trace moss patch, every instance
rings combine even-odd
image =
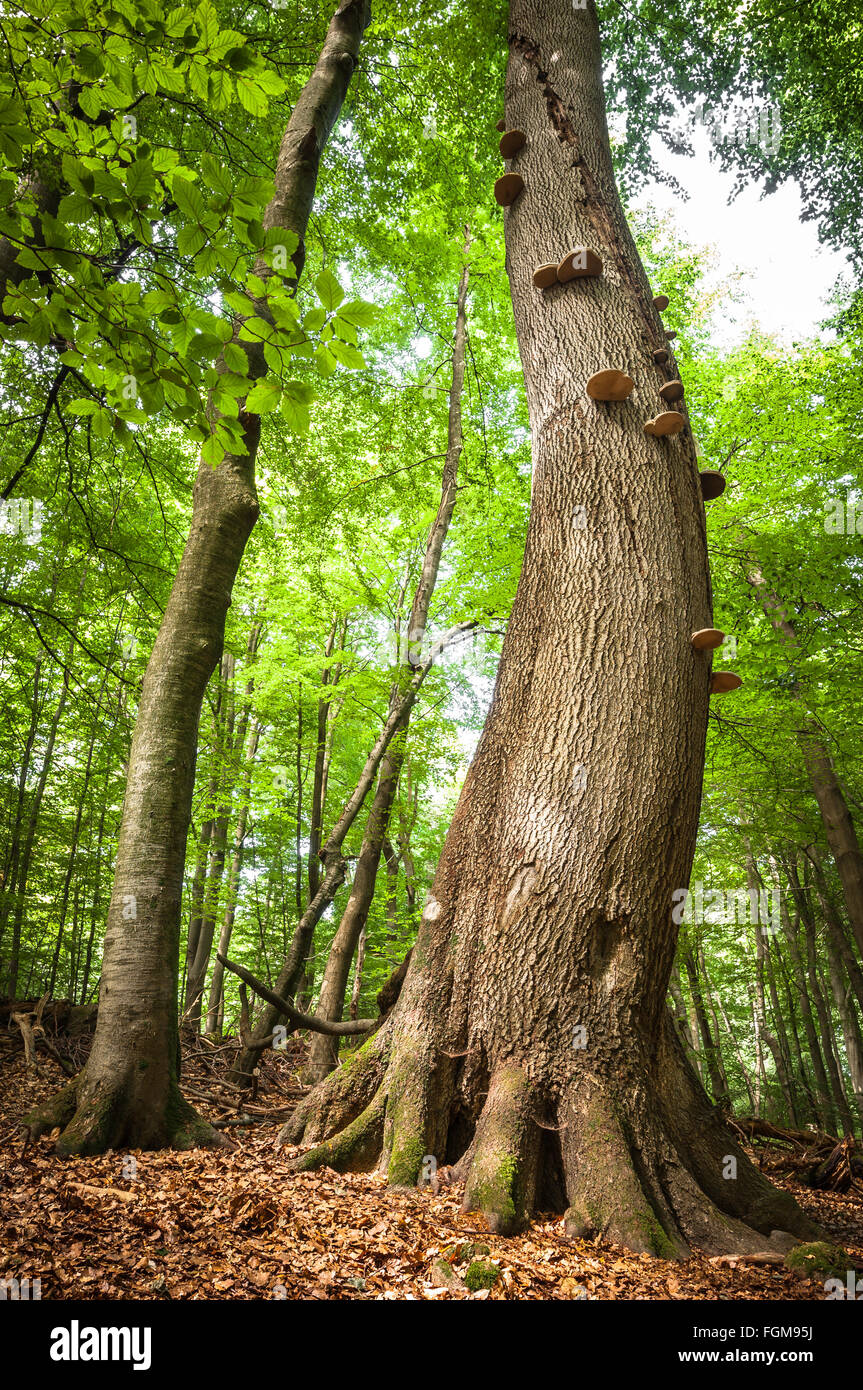
[[[834,1278],[844,1279],[848,1271],[853,1268],[852,1258],[842,1247],[830,1245],[824,1242],[812,1242],[797,1245],[785,1257],[786,1266],[801,1277]]]
[[[472,1292],[493,1287],[500,1275],[499,1268],[487,1261],[476,1260],[470,1264],[464,1276],[464,1282],[467,1288]]]

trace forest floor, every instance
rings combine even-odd
[[[480,1217],[462,1214],[457,1187],[395,1194],[379,1176],[333,1172],[289,1173],[290,1149],[273,1147],[278,1127],[261,1114],[253,1127],[228,1126],[236,1151],[135,1153],[136,1177],[129,1178],[129,1154],[111,1153],[91,1159],[62,1160],[52,1156],[49,1136],[22,1151],[20,1116],[63,1084],[64,1076],[54,1061],[40,1056],[40,1074],[26,1074],[21,1053],[4,1045],[0,1052],[0,1277],[40,1278],[42,1299],[289,1299],[696,1300],[824,1301],[823,1281],[799,1279],[783,1268],[721,1263],[698,1252],[681,1264],[629,1253],[603,1239],[567,1240],[560,1216],[539,1217],[522,1236],[506,1238],[488,1234]],[[859,1195],[818,1192],[772,1174],[863,1268],[863,1198]],[[434,1263],[448,1247],[483,1243],[500,1272],[494,1287],[473,1293],[443,1285]],[[200,1092],[216,1088],[216,1057],[201,1059],[198,1044],[184,1080],[189,1099],[210,1118],[236,1115],[236,1103],[207,1104]],[[276,1114],[286,1101],[265,1078],[262,1087],[277,1105],[259,1102],[255,1108]],[[270,1066],[291,1065],[273,1057]]]

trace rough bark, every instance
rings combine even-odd
[[[226,612],[246,544],[259,511],[253,471],[261,429],[259,416],[240,410],[247,454],[225,456],[216,468],[202,461],[195,483],[191,529],[144,678],[132,746],[105,941],[97,1029],[85,1071],[59,1097],[27,1118],[31,1135],[62,1125],[57,1151],[64,1154],[100,1152],[112,1147],[155,1148],[224,1143],[223,1137],[202,1120],[180,1095],[177,1005],[182,881],[194,783],[199,716],[206,686],[222,654]],[[265,228],[280,227],[299,236],[293,267],[298,277],[304,261],[304,237],[314,198],[321,153],[340,112],[370,17],[369,0],[343,0],[332,20],[316,67],[297,99],[277,156],[274,196],[264,215]],[[253,377],[267,371],[260,345],[245,344]],[[266,304],[250,304],[250,315],[267,314]]]
[[[467,1204],[503,1233],[525,1224],[537,1200],[567,1200],[570,1233],[602,1232],[630,1248],[679,1257],[694,1243],[711,1250],[756,1250],[775,1227],[810,1236],[814,1224],[748,1162],[688,1065],[665,1003],[677,936],[671,895],[688,882],[697,827],[708,703],[709,657],[692,653],[690,633],[712,623],[704,515],[691,434],[667,442],[644,436],[644,421],[656,414],[660,379],[651,356],[666,340],[616,192],[606,130],[597,16],[564,0],[512,0],[504,119],[528,137],[515,163],[526,189],[504,215],[509,276],[530,412],[534,471],[532,505],[522,574],[503,646],[494,698],[428,897],[404,988],[392,1016],[350,1062],[305,1097],[282,1136],[319,1142],[296,1166],[379,1166],[395,1185],[416,1183],[426,1155],[460,1164]],[[592,247],[605,262],[604,277],[540,291],[532,286],[532,270],[579,244]],[[597,406],[584,393],[588,375],[618,366],[638,383],[629,403]],[[736,1162],[736,1178],[723,1177],[728,1157]]]

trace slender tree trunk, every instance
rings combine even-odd
[[[850,988],[843,969],[841,956],[834,939],[828,930],[826,945],[831,989],[840,1018],[851,1080],[858,1115],[857,1130],[863,1117],[863,1039]]]
[[[32,698],[30,704],[30,717],[18,777],[17,794],[4,880],[0,893],[0,943],[1,947],[9,918],[14,908],[21,848],[21,839],[26,800],[27,782],[34,743],[39,726],[40,704],[40,683],[42,671],[42,660],[37,660],[34,665]],[[11,981],[7,979],[6,984],[10,998],[14,1000],[17,978],[13,989]],[[0,969],[4,965],[0,956]]]
[[[729,1099],[717,1061],[717,1045],[712,1034],[702,994],[694,952],[691,950],[685,954],[684,960],[699,1031],[704,1059],[713,1098],[716,1103],[724,1103]]]
[[[806,714],[798,734],[798,739],[806,769],[825,829],[828,844],[833,855],[842,885],[849,920],[859,952],[863,957],[863,859],[854,823],[820,727],[808,710],[804,693],[796,681],[792,691]],[[796,632],[781,601],[769,587],[760,571],[752,566],[746,578],[756,590],[763,609],[771,624],[799,658],[801,651]]]
[[[504,215],[509,277],[530,413],[534,468],[532,502],[523,568],[503,647],[493,703],[445,844],[401,995],[386,1023],[351,1061],[304,1098],[282,1135],[324,1141],[293,1162],[299,1168],[380,1165],[394,1185],[416,1184],[426,1155],[457,1164],[466,1181],[464,1208],[481,1211],[496,1231],[515,1231],[537,1203],[565,1190],[570,1234],[598,1231],[636,1250],[684,1256],[691,1240],[708,1249],[759,1249],[773,1227],[811,1234],[816,1228],[788,1196],[773,1189],[747,1159],[690,1069],[665,1003],[677,937],[672,895],[689,881],[697,827],[708,703],[709,659],[691,649],[691,632],[712,624],[704,513],[691,434],[670,442],[644,436],[644,422],[658,411],[661,379],[651,357],[666,339],[617,195],[606,128],[596,9],[574,9],[570,0],[511,0],[505,122],[527,134],[516,164],[526,189]],[[558,260],[574,245],[588,245],[604,262],[604,277],[539,291],[531,282],[535,265]],[[623,369],[639,383],[629,403],[594,404],[584,392],[588,376],[607,367]],[[736,1159],[736,1180],[723,1179],[729,1155]]]
[[[347,864],[342,852],[343,843],[370,791],[378,771],[394,737],[402,727],[425,679],[434,664],[433,652],[417,670],[409,686],[392,709],[367,757],[362,772],[320,854],[325,871],[315,897],[308,903],[296,926],[273,992],[281,998],[292,1000],[303,974],[315,928],[323,913],[334,899],[346,876]],[[261,1015],[250,1043],[239,1056],[232,1072],[232,1080],[239,1085],[248,1084],[260,1054],[260,1045],[270,1034],[282,1015],[273,1004],[269,1003]],[[450,639],[457,640],[477,625],[467,621],[452,629],[443,645]]]
[[[224,775],[225,737],[225,725],[227,717],[228,689],[226,678],[226,664],[230,659],[229,654],[223,654],[220,665],[220,678],[217,688],[213,718],[214,737],[213,762],[204,805],[206,818],[202,823],[197,846],[190,898],[190,911],[184,967],[183,1006],[184,1021],[192,1017],[196,998],[194,974],[204,916],[208,868],[210,861],[210,847],[215,828],[217,807],[221,782]]]
[[[759,1089],[763,1087],[768,1107],[768,1117],[777,1118],[771,1092],[767,1080],[762,1041],[766,1044],[773,1058],[776,1075],[787,1102],[790,1106],[790,1087],[779,1042],[773,1032],[768,1029],[765,996],[765,975],[767,966],[768,948],[766,936],[767,923],[762,921],[760,908],[762,881],[757,868],[748,837],[743,836],[745,854],[747,882],[750,904],[760,904],[754,914],[755,918],[754,926],[756,950],[755,993],[755,1023],[757,1066]],[[756,1105],[756,1116],[760,1113]]]
[[[239,891],[239,883],[243,860],[250,800],[251,780],[262,726],[256,725],[250,732],[245,762],[245,771],[241,796],[241,806],[235,834],[232,859],[227,890],[227,897],[219,940],[219,954],[227,956],[232,935]],[[207,1014],[207,1034],[221,1032],[221,1020],[223,1012],[223,990],[224,968],[218,958],[213,967]]]
[[[793,1052],[794,1062],[790,1070],[791,1077],[799,1082],[806,1100],[806,1111],[804,1123],[811,1122],[825,1129],[824,1118],[820,1112],[813,1085],[810,1079],[796,1018],[795,999],[799,998],[799,986],[793,991],[788,969],[782,955],[778,952],[777,961],[782,975],[783,989],[790,1036],[793,1043]]]
[[[786,864],[793,895],[797,904],[803,926],[809,991],[816,1012],[829,1085],[835,1111],[845,1132],[854,1134],[854,1123],[834,1045],[833,1025],[820,977],[817,954],[816,925],[808,897],[807,886],[801,882],[796,862],[790,858]]]
[[[731,1096],[720,1038],[719,1020],[714,996],[709,983],[703,947],[703,943],[699,941],[697,947],[696,960],[703,1001],[708,1014],[714,1046],[714,1057],[721,1085],[721,1095],[715,1098],[722,1101],[731,1111]]]
[[[824,1060],[812,1012],[806,970],[799,946],[798,933],[800,916],[795,924],[788,912],[783,896],[780,897],[783,926],[797,980],[797,988],[803,1026],[812,1065],[815,1083],[815,1103],[817,1111],[817,1123],[829,1132],[836,1133],[836,1118],[833,1108],[831,1092]],[[779,892],[779,879],[776,871],[774,882]],[[783,859],[783,867],[787,869],[787,863]]]
[[[341,1021],[351,964],[372,903],[383,846],[386,838],[404,756],[409,715],[401,725],[382,762],[377,789],[372,802],[349,899],[329,951],[316,1011],[317,1016],[329,1022]],[[452,382],[449,399],[447,449],[442,475],[439,507],[427,541],[424,559],[411,610],[402,681],[395,684],[389,704],[392,712],[416,663],[416,649],[424,637],[443,550],[456,504],[458,471],[463,445],[461,405],[465,370],[470,237],[466,234],[464,263],[459,282],[452,359]],[[321,1080],[335,1067],[340,1039],[315,1032],[302,1078],[310,1085]]]
[[[716,1002],[723,1025],[731,1043],[745,1086],[750,1108],[750,1113],[754,1115],[757,1110],[757,1104],[755,1092],[736,1032],[725,1009],[721,993],[712,986],[709,975],[705,969],[704,976],[707,986]]]
[[[852,990],[857,1000],[858,1006],[863,1010],[863,973],[856,957],[853,945],[848,940],[846,927],[836,910],[832,897],[828,888],[820,854],[813,845],[806,850],[813,867],[818,896],[829,937],[838,952],[844,968],[848,974]]]
[[[49,730],[38,779],[31,801],[22,847],[16,887],[16,893],[12,929],[8,990],[10,998],[14,999],[17,991],[21,940],[29,875],[35,843],[36,832],[43,799],[52,763],[57,734],[68,696],[69,671],[67,667],[63,675],[61,690]],[[70,661],[72,655],[71,644],[69,656]]]
[[[792,1083],[792,1061],[785,1021],[780,1005],[776,983],[772,948],[773,936],[768,936],[764,943],[764,962],[774,1028],[776,1033],[776,1050],[774,1056],[777,1072],[787,1109],[789,1123],[795,1128],[800,1128],[801,1122],[797,1109]]]
[[[100,1152],[111,1147],[151,1148],[223,1144],[226,1140],[201,1119],[180,1094],[177,1004],[182,883],[194,784],[199,717],[206,686],[222,654],[226,613],[246,543],[259,512],[253,471],[260,434],[260,417],[240,410],[247,454],[225,457],[216,468],[202,461],[195,485],[191,530],[144,678],[131,752],[105,942],[97,1029],[86,1069],[59,1096],[26,1118],[31,1136],[60,1125],[59,1154]],[[276,161],[274,196],[264,215],[264,227],[294,232],[300,240],[293,262],[298,277],[304,261],[304,238],[314,197],[321,154],[342,107],[370,15],[369,0],[343,0],[331,22],[317,66],[296,101]],[[266,366],[261,344],[243,343],[253,376],[263,376]],[[268,313],[264,302],[250,306],[250,316]],[[271,271],[261,261],[259,272],[265,280]]]

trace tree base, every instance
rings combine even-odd
[[[111,1150],[189,1150],[202,1147],[235,1148],[231,1140],[210,1125],[184,1098],[176,1085],[170,1086],[168,1098],[157,1105],[151,1102],[146,1104],[119,1080],[110,1085],[87,1085],[84,1071],[56,1095],[27,1114],[22,1123],[28,1142],[57,1129],[61,1131],[55,1144],[54,1153],[64,1157],[96,1155]]]
[[[453,1165],[453,1176],[465,1182],[463,1210],[481,1212],[491,1230],[506,1236],[525,1228],[537,1206],[566,1210],[566,1231],[573,1239],[600,1234],[628,1249],[670,1259],[686,1259],[694,1246],[710,1254],[746,1253],[787,1246],[788,1234],[807,1241],[824,1234],[789,1195],[772,1186],[746,1156],[693,1073],[670,1027],[648,1066],[582,1067],[558,1095],[537,1078],[529,1063],[502,1062],[483,1078],[470,1063],[411,1044],[388,1023],[341,1068],[319,1085],[302,1102],[278,1136],[281,1143],[311,1143],[315,1146],[292,1161],[295,1172],[327,1165],[338,1170],[382,1171],[393,1187],[423,1186],[439,1164]],[[552,1125],[538,1117],[553,1113]]]

